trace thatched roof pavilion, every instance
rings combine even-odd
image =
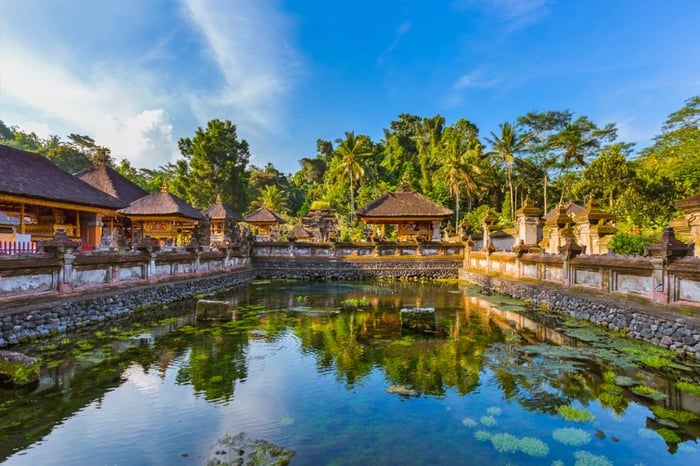
[[[96,188],[111,196],[129,204],[138,199],[148,195],[148,192],[125,177],[109,166],[105,165],[98,166],[87,168],[75,174],[76,177]]]
[[[452,210],[439,205],[417,192],[388,192],[379,198],[358,209],[356,213],[357,217],[366,224],[376,224],[381,226],[381,236],[384,237],[384,226],[388,224],[396,224],[398,228],[397,232],[399,241],[423,240],[434,241],[440,241],[440,223],[446,218],[453,214]]]
[[[225,205],[217,198],[217,202],[202,212],[203,214],[211,219],[210,224],[210,235],[209,240],[211,244],[224,244],[231,241],[233,234],[233,225],[243,221],[243,217],[237,212]]]
[[[56,231],[63,230],[69,237],[85,239],[87,233],[81,226],[81,216],[100,214],[114,215],[116,210],[125,207],[128,203],[115,198],[97,189],[63,170],[42,155],[0,145],[0,211],[23,220],[18,222],[17,233],[32,235],[32,239],[47,239],[53,236]]]
[[[255,235],[261,240],[277,240],[278,231],[277,228],[281,225],[288,223],[278,215],[265,207],[263,207],[245,216],[244,221],[252,227]]]
[[[125,208],[118,211],[132,221],[132,241],[138,241],[147,236],[160,240],[167,245],[174,244],[181,245],[185,244],[190,240],[195,226],[199,220],[203,219],[202,213],[168,191],[167,185],[164,185],[160,192],[150,194],[135,201]]]

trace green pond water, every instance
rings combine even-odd
[[[0,463],[12,465],[127,465],[272,464],[329,465],[493,464],[534,465],[700,465],[700,370],[692,362],[675,360],[671,352],[622,338],[575,320],[533,309],[514,299],[483,295],[477,288],[454,283],[344,282],[258,282],[167,307],[146,310],[107,325],[12,349],[42,358],[40,382],[19,388],[0,387]]]

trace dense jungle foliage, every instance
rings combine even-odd
[[[157,168],[136,168],[126,159],[116,160],[108,148],[98,146],[89,135],[70,134],[65,140],[55,135],[45,139],[0,122],[0,143],[45,155],[71,174],[94,164],[108,164],[146,190],[155,192],[167,181],[170,191],[199,209],[209,207],[219,195],[226,204],[244,214],[263,205],[291,219],[305,214],[313,201],[325,201],[339,213],[346,236],[360,233],[354,226],[354,210],[387,191],[413,189],[456,212],[450,224],[465,222],[478,226],[489,207],[499,213],[502,227],[512,225],[514,213],[527,195],[546,212],[561,202],[583,203],[591,196],[616,217],[620,233],[640,232],[651,238],[678,215],[674,202],[700,192],[700,95],[687,99],[683,107],[669,115],[650,147],[635,150],[632,144],[618,140],[615,123],[601,124],[567,110],[526,113],[484,135],[477,126],[465,118],[448,125],[441,115],[426,117],[402,113],[384,129],[382,141],[348,131],[334,141],[317,140],[317,154],[300,158],[300,169],[294,174],[281,173],[271,162],[262,167],[250,164],[251,149],[231,121],[215,119],[178,143],[181,159]]]

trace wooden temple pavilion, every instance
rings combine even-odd
[[[140,198],[149,195],[147,191],[120,174],[110,166],[103,165],[83,169],[75,175],[83,181],[128,205]],[[131,224],[127,217],[117,215],[115,216],[106,216],[96,222],[94,230],[97,238],[89,238],[94,243],[100,243],[101,238],[106,241],[109,246],[113,239],[118,239],[117,243],[123,243],[130,234]]]
[[[150,194],[138,199],[119,212],[131,221],[131,238],[132,244],[136,244],[147,238],[155,239],[163,246],[184,246],[191,240],[196,224],[204,218],[201,212],[188,204],[183,200],[169,192],[165,183],[159,192]]]
[[[119,200],[99,190],[66,172],[42,155],[0,145],[0,211],[7,217],[16,218],[14,235],[16,240],[42,241],[52,238],[56,232],[63,231],[70,239],[81,240],[83,249],[100,236],[93,230],[99,216],[115,216],[118,209],[125,207],[128,203]]]
[[[275,241],[279,239],[279,227],[287,222],[269,209],[263,207],[245,216],[244,221],[251,226],[251,230],[258,240],[265,241]]]
[[[356,211],[357,217],[367,225],[377,225],[378,233],[374,236],[383,239],[385,235],[385,227],[388,223],[397,226],[397,238],[400,242],[407,241],[441,241],[440,225],[443,220],[453,214],[451,210],[437,204],[417,192],[389,192]]]
[[[233,225],[244,221],[243,217],[232,209],[221,202],[220,198],[217,198],[217,202],[201,213],[210,218],[210,244],[221,244],[231,240]]]

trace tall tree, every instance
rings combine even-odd
[[[446,128],[443,134],[440,157],[441,165],[437,172],[438,177],[446,183],[449,191],[455,200],[455,227],[458,228],[460,215],[460,197],[465,187],[470,201],[469,210],[471,210],[471,199],[476,186],[475,172],[481,149],[481,145],[478,139],[478,128],[472,123],[462,118],[452,126]]]
[[[490,156],[498,157],[505,167],[509,195],[510,207],[509,215],[511,222],[514,218],[515,207],[514,202],[514,193],[512,180],[513,176],[513,168],[518,154],[524,151],[529,141],[529,135],[526,133],[519,133],[510,123],[506,122],[499,125],[499,135],[491,131],[491,137],[486,139],[491,145]]]
[[[612,142],[616,139],[617,131],[614,124],[609,124],[602,128],[598,128],[588,117],[582,116],[567,124],[560,132],[551,137],[552,144],[561,150],[560,165],[562,175],[574,169],[585,167],[588,163],[607,142]],[[565,186],[562,186],[560,202],[562,201],[566,192]]]
[[[178,146],[189,168],[189,182],[186,189],[188,199],[195,207],[204,208],[214,203],[219,194],[223,202],[239,211],[245,211],[247,204],[247,174],[246,169],[250,156],[248,141],[238,138],[236,127],[228,120],[214,119],[208,122],[206,129],[198,128],[193,138],[183,138],[179,140]]]
[[[354,222],[355,208],[354,198],[355,194],[355,183],[359,183],[365,174],[365,170],[363,164],[363,159],[373,154],[372,153],[371,142],[367,136],[356,136],[354,132],[345,132],[345,139],[338,140],[338,145],[336,152],[340,158],[334,174],[337,179],[341,179],[347,175],[350,187],[349,195],[350,199],[350,219]]]
[[[568,110],[560,111],[530,112],[517,118],[518,125],[526,130],[530,135],[530,142],[527,148],[528,158],[530,158],[534,166],[541,169],[543,182],[542,191],[544,211],[548,213],[548,192],[551,170],[556,167],[559,158],[552,137],[563,129],[572,120],[572,112]]]
[[[700,96],[695,96],[686,100],[682,108],[670,114],[661,129],[661,134],[654,138],[654,144],[650,147],[643,150],[636,163],[651,177],[664,177],[678,181],[680,186],[676,197],[679,199],[697,194],[700,184]]]

